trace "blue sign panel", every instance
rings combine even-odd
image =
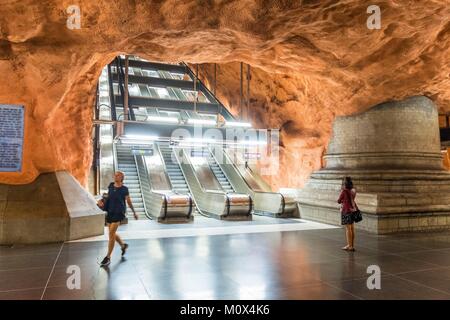
[[[22,154],[24,134],[24,106],[20,105],[10,105],[0,104],[0,172],[20,172],[22,168]]]

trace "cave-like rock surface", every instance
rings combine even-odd
[[[281,128],[281,172],[270,181],[274,187],[301,187],[311,171],[321,168],[321,159],[329,139],[333,118],[362,111],[380,102],[415,95],[427,95],[444,111],[450,107],[450,8],[448,0],[411,1],[407,0],[375,1],[381,7],[381,30],[369,30],[366,26],[368,1],[260,0],[170,0],[166,1],[122,0],[111,1],[101,0],[54,1],[50,0],[2,0],[0,4],[0,103],[26,105],[26,121],[23,171],[19,173],[0,173],[0,183],[19,184],[32,182],[40,173],[66,169],[85,185],[92,157],[91,134],[95,89],[100,70],[118,54],[134,54],[150,60],[199,63],[201,79],[210,84],[212,80],[212,63],[218,63],[218,96],[235,114],[239,114],[239,61],[252,65],[250,116],[255,127]],[[81,8],[81,30],[71,30],[66,27],[67,7],[75,3]]]

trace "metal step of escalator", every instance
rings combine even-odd
[[[210,153],[207,159],[207,160],[210,167],[218,181],[224,191],[228,193],[232,193],[236,191],[234,189],[220,167],[214,158]]]
[[[160,144],[159,146],[167,171],[168,176],[173,188],[173,191],[178,192],[179,194],[190,195],[192,198],[189,188],[182,171],[173,154],[173,150],[170,146]],[[194,215],[199,213],[195,206]]]

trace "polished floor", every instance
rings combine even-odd
[[[308,230],[337,228],[335,226],[296,218],[276,219],[270,217],[254,215],[251,221],[227,221],[209,218],[199,215],[195,217],[194,222],[181,224],[166,224],[158,223],[153,220],[143,219],[136,221],[130,218],[129,223],[120,227],[121,236],[125,239],[147,239],[177,237],[198,236],[225,235],[229,234],[256,233]],[[78,240],[76,242],[104,241],[108,239],[107,233],[101,236],[97,236]]]
[[[351,253],[340,250],[344,238],[342,229],[336,228],[303,230],[149,238],[127,240],[131,247],[123,260],[117,247],[109,269],[100,268],[98,262],[103,258],[107,245],[105,241],[93,241],[33,246],[0,247],[0,299],[450,299],[450,233],[421,234],[397,236],[377,236],[362,232],[357,233],[357,252]],[[366,285],[368,276],[367,269],[369,265],[378,265],[381,270],[381,289],[369,290]],[[70,290],[66,285],[69,275],[66,269],[71,265],[79,266],[81,273],[81,288]]]

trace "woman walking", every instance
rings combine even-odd
[[[121,221],[125,219],[126,207],[126,202],[133,212],[135,220],[139,219],[135,211],[130,198],[128,188],[123,183],[125,176],[123,172],[117,171],[114,176],[114,182],[109,185],[108,190],[108,196],[104,204],[103,210],[107,211],[106,220],[109,231],[109,236],[108,251],[106,256],[102,261],[100,265],[102,266],[106,266],[110,264],[111,255],[116,241],[118,242],[122,250],[122,255],[124,255],[128,247],[128,244],[124,243],[118,234],[116,233]]]
[[[346,228],[346,233],[347,245],[341,249],[348,251],[355,251],[354,244],[355,235],[354,226],[354,217],[353,213],[357,211],[358,209],[354,200],[356,196],[356,191],[353,187],[353,183],[351,177],[345,177],[342,185],[341,192],[339,198],[337,202],[341,205],[341,222]]]

